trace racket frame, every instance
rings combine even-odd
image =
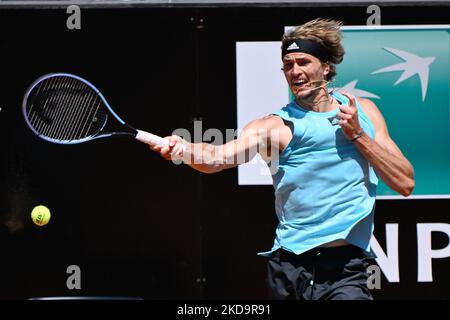
[[[68,73],[49,73],[38,78],[29,86],[24,95],[22,106],[23,115],[28,126],[38,137],[49,142],[59,144],[77,144],[86,142],[91,140],[115,136],[121,136],[136,137],[138,131],[129,125],[116,114],[100,91],[90,82],[76,75]],[[58,76],[70,77],[81,81],[95,91],[98,96],[99,96],[109,112],[123,126],[132,132],[106,132],[99,134],[104,128],[108,120],[108,114],[105,115],[106,117],[104,122],[97,134],[91,135],[81,139],[73,140],[63,140],[53,139],[39,133],[32,126],[28,117],[27,110],[27,104],[30,94],[37,85],[43,81]]]

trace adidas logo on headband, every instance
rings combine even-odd
[[[309,54],[314,56],[323,62],[327,62],[330,58],[330,54],[329,50],[319,43],[315,41],[306,39],[294,39],[283,42],[282,47],[282,57],[289,53],[297,52],[301,52]]]
[[[294,41],[287,49],[288,51],[296,49],[299,49],[299,47]]]

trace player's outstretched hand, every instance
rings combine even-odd
[[[176,135],[172,135],[172,136],[163,137],[168,141],[168,145],[163,145],[159,144],[159,145],[150,146],[150,149],[154,151],[159,152],[162,157],[167,160],[177,159],[182,158],[184,149],[183,142],[184,140],[180,137]]]

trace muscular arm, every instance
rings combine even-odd
[[[173,154],[177,155],[182,158],[184,163],[196,170],[205,173],[214,173],[226,169],[251,161],[258,152],[264,158],[269,159],[272,153],[278,153],[280,145],[280,133],[284,133],[286,137],[283,136],[284,140],[290,139],[288,129],[280,118],[275,116],[269,116],[262,119],[255,120],[249,123],[243,130],[239,138],[222,145],[215,145],[204,143],[190,143],[180,139],[179,143],[185,145],[185,149],[182,153],[175,145]],[[165,152],[161,151],[164,157]],[[284,141],[282,145],[287,144]]]
[[[361,106],[374,125],[375,129],[375,139],[373,140],[365,133],[358,139],[354,143],[363,156],[372,164],[378,174],[389,187],[398,192],[404,196],[410,195],[414,188],[414,172],[412,166],[389,135],[386,123],[381,113],[374,103],[366,99],[359,99]]]
[[[189,143],[185,142],[186,150],[183,155],[183,161],[192,168],[203,173],[213,173],[239,165],[247,162],[254,158],[260,148],[264,148],[264,144],[268,142],[264,137],[262,128],[264,124],[262,120],[254,120],[247,125],[243,130],[239,138],[222,145],[214,145],[206,143]]]

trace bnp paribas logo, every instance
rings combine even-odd
[[[372,72],[372,74],[403,71],[403,72],[396,82],[393,84],[395,85],[399,84],[413,76],[418,75],[420,83],[422,94],[422,101],[426,100],[425,99],[428,86],[429,74],[429,70],[430,64],[437,58],[433,56],[429,57],[421,57],[410,52],[404,51],[399,49],[391,48],[383,48],[387,51],[395,55],[404,60],[404,62],[388,66]]]
[[[351,28],[344,30],[344,46],[346,53],[343,63],[337,66],[336,89],[349,92],[358,97],[371,99],[376,103],[388,125],[390,135],[413,165],[416,176],[416,186],[413,197],[450,197],[450,35],[450,26],[436,26],[388,26],[375,30]],[[377,193],[379,197],[397,196],[380,180]],[[433,132],[433,141],[429,140],[428,132]]]
[[[400,76],[393,84],[393,87],[416,75],[420,84],[423,102],[425,100],[429,81],[430,65],[434,62],[436,58],[435,56],[423,57],[408,51],[392,48],[385,47],[384,50],[393,55],[394,55],[403,60],[403,62],[393,64],[371,72],[371,74],[375,74],[391,72],[402,72]],[[340,91],[345,91],[359,97],[379,99],[380,98],[377,94],[361,89],[357,88],[357,84],[358,80],[354,80],[337,89]]]
[[[376,30],[369,30],[361,28],[350,27],[343,30],[346,53],[343,63],[337,66],[336,89],[349,92],[361,98],[375,99],[376,104],[381,103],[381,109],[399,109],[399,102],[409,105],[409,111],[429,109],[435,110],[439,105],[444,104],[448,111],[449,101],[449,88],[448,84],[450,55],[449,46],[449,26],[435,25],[437,26],[386,26]]]

